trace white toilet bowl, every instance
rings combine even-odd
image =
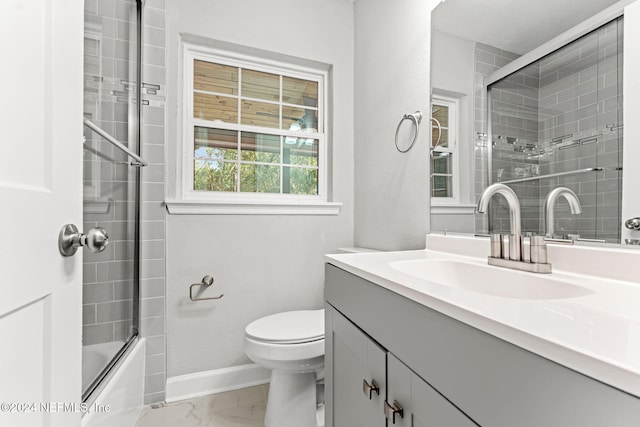
[[[316,383],[317,373],[324,371],[324,309],[284,312],[264,317],[249,324],[245,329],[244,350],[248,357],[259,365],[272,369],[271,380],[265,418],[265,427],[316,427]]]

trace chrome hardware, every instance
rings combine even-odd
[[[395,143],[396,147],[399,152],[404,153],[408,152],[414,145],[417,140],[419,133],[419,129],[420,123],[423,117],[422,112],[416,111],[415,113],[409,114],[405,114],[398,124],[395,135]],[[415,128],[415,133],[413,138],[408,148],[404,149],[404,150],[399,147],[398,142],[398,137],[400,128],[402,124],[405,120],[410,120],[414,124]]]
[[[441,140],[442,132],[442,127],[440,123],[436,118],[432,117],[431,116],[431,121],[435,123],[437,127],[438,131],[438,135],[437,139],[435,143],[431,145],[430,150],[431,157],[433,157],[433,152],[435,148],[439,146]]]
[[[372,379],[371,384],[368,383],[366,379],[364,380],[363,381],[363,392],[371,401],[374,392],[378,395],[380,394],[380,390],[379,386],[376,381]]]
[[[384,412],[387,419],[391,420],[391,424],[395,424],[396,420],[396,414],[402,419],[404,414],[403,411],[403,407],[396,401],[393,402],[393,405],[391,405],[385,400],[384,408]]]
[[[551,273],[551,265],[547,261],[546,242],[543,236],[531,236],[530,256],[525,256],[523,249],[521,226],[520,204],[516,194],[512,189],[501,183],[491,185],[485,189],[481,196],[476,209],[476,213],[486,213],[491,198],[497,193],[504,196],[509,207],[511,234],[507,236],[507,247],[503,242],[503,236],[499,234],[491,234],[490,239],[491,244],[488,264],[496,266],[538,273]]]
[[[571,189],[564,187],[558,187],[548,193],[544,205],[544,221],[543,228],[545,231],[547,237],[552,238],[555,230],[554,213],[554,207],[557,200],[560,196],[564,197],[568,203],[572,214],[577,215],[581,213],[582,211],[580,202],[576,194]]]
[[[80,233],[75,225],[71,224],[66,224],[61,230],[59,234],[59,251],[63,256],[68,257],[74,255],[79,247],[86,246],[90,251],[95,253],[102,252],[108,244],[109,240],[108,235],[104,229],[99,227],[91,228],[87,234]]]
[[[629,219],[625,222],[625,226],[627,229],[636,230],[640,230],[640,217],[637,217]]]
[[[547,246],[544,239],[544,236],[532,236],[530,242],[530,259],[532,263],[537,264],[547,264],[548,260],[547,253]]]
[[[130,164],[137,167],[143,167],[149,164],[143,159],[120,142],[108,133],[91,121],[87,119],[83,119],[83,124],[90,129],[102,137],[116,147],[122,151],[129,157],[134,160]]]
[[[486,213],[491,198],[497,193],[503,195],[507,202],[509,207],[511,234],[509,241],[509,259],[517,261],[521,261],[522,257],[521,236],[521,213],[520,204],[516,194],[512,189],[501,183],[496,183],[487,187],[482,194],[476,209],[476,213]]]
[[[573,245],[575,242],[575,240],[571,239],[550,238],[547,237],[544,238],[545,242],[550,243],[562,244],[569,245]]]
[[[205,297],[201,298],[197,297],[194,297],[194,290],[193,292],[194,287],[199,286],[206,288],[210,287],[214,283],[214,279],[211,275],[207,275],[202,278],[201,283],[195,283],[190,286],[189,292],[189,296],[191,301],[197,301],[214,300],[221,299],[225,294],[221,294],[216,297]]]
[[[514,261],[509,259],[495,258],[488,257],[488,264],[494,266],[503,267],[525,271],[535,273],[544,273],[546,274],[551,273],[551,264],[547,263],[544,264],[540,263],[536,263],[520,261]]]
[[[502,234],[496,233],[490,235],[490,245],[491,243],[490,256],[493,258],[503,258],[503,238]]]

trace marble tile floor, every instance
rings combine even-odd
[[[263,427],[268,391],[268,385],[259,385],[257,386],[171,403],[165,403],[152,407],[146,406],[141,413],[134,427]]]

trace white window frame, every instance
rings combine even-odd
[[[335,215],[339,213],[342,203],[328,201],[328,172],[332,169],[328,166],[327,129],[328,70],[320,70],[261,57],[257,57],[207,46],[198,45],[183,41],[182,46],[182,85],[179,109],[182,113],[179,124],[180,144],[177,175],[176,199],[165,201],[170,214],[235,214],[282,214]],[[318,195],[200,191],[193,189],[194,157],[194,126],[277,135],[318,139]],[[314,133],[302,133],[283,129],[273,129],[236,123],[220,123],[194,118],[193,109],[193,98],[194,90],[193,65],[195,60],[199,60],[318,82],[318,131]],[[243,98],[240,93],[236,98],[247,99],[284,106],[290,105],[281,101],[276,103],[261,99]],[[278,165],[282,167],[282,156]],[[229,98],[235,95],[223,94]],[[281,173],[281,189],[283,178]]]
[[[451,167],[452,167],[452,197],[431,197],[431,206],[448,206],[460,204],[460,172],[459,168],[460,152],[458,140],[459,128],[460,99],[438,94],[432,94],[432,111],[434,104],[447,106],[449,110],[448,125],[448,147],[436,147],[432,152],[445,153],[450,153],[453,159]],[[433,181],[432,178],[434,173],[430,170],[429,185],[429,192],[432,192],[431,186]],[[436,125],[430,120],[431,129]]]

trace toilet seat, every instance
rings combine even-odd
[[[275,344],[300,344],[307,343],[324,339],[324,309],[318,310],[305,310],[284,312],[271,315],[255,320],[246,327],[245,332],[247,338],[253,341]]]

